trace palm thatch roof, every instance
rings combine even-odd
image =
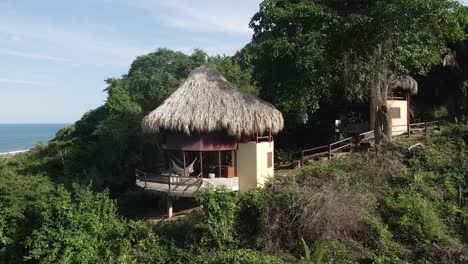
[[[418,92],[418,84],[416,80],[410,76],[406,75],[402,76],[393,76],[391,83],[394,90],[395,89],[399,88],[401,89],[408,92],[412,95],[416,95]]]
[[[216,70],[204,64],[193,71],[182,85],[157,108],[145,117],[142,122],[143,131],[147,133],[157,132],[161,130],[166,130],[185,133],[185,134],[200,133],[223,132],[239,138],[243,135],[265,134],[268,130],[275,134],[282,130],[284,123],[282,114],[273,105],[241,91],[227,80]]]

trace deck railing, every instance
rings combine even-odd
[[[135,173],[136,179],[144,182],[144,188],[147,188],[147,183],[154,183],[167,184],[169,192],[174,187],[186,187],[195,186],[199,189],[203,183],[203,179],[199,177],[190,177],[178,176],[166,174],[155,174],[144,172],[136,168]]]
[[[362,143],[370,140],[374,139],[374,129],[360,134],[354,137],[350,137],[330,144],[303,150],[293,153],[293,160],[298,160],[298,157],[301,165],[307,160],[313,158],[323,156],[327,156],[329,160],[333,158],[333,153],[335,153],[347,149],[351,151]],[[399,132],[403,132],[409,136],[415,133],[422,132],[426,136],[429,130],[440,130],[440,121],[432,121],[430,122],[418,123],[406,125],[396,125],[392,126],[392,129],[397,128],[398,129],[392,131],[397,133]],[[403,130],[397,130],[401,127],[407,127]]]

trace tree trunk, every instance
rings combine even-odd
[[[375,143],[379,144],[383,141],[387,141],[391,140],[392,134],[392,125],[391,114],[388,108],[387,103],[387,97],[389,90],[389,81],[390,76],[385,69],[381,72],[377,73],[376,80],[373,88],[371,102],[372,107],[374,107],[375,111],[374,133],[375,139]]]

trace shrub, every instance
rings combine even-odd
[[[214,254],[207,254],[203,255],[199,258],[201,263],[218,264],[229,264],[233,263],[240,264],[267,264],[286,263],[281,258],[272,256],[265,255],[259,252],[251,250],[245,249],[233,250],[229,249],[227,250],[219,251]],[[296,261],[289,259],[288,263],[293,263]]]
[[[116,214],[116,203],[109,198],[107,193],[99,193],[93,194],[89,187],[77,190],[73,195],[66,191],[63,187],[59,187],[57,196],[51,202],[51,206],[42,212],[40,216],[44,219],[42,226],[34,231],[28,242],[29,253],[25,259],[40,261],[42,263],[94,263],[103,262],[108,263],[129,262],[129,247],[128,242],[123,236],[125,229],[124,223]]]
[[[21,263],[26,252],[25,244],[27,239],[35,229],[42,225],[43,220],[42,213],[50,206],[52,198],[55,196],[55,188],[48,178],[39,176],[22,176],[16,175],[11,171],[4,168],[0,170],[0,263]]]
[[[197,201],[201,203],[203,207],[201,221],[194,227],[202,234],[200,241],[204,246],[222,249],[226,247],[234,245],[236,241],[234,236],[235,230],[236,216],[238,208],[237,204],[238,200],[237,195],[232,191],[224,187],[216,190],[212,188],[207,188],[200,191],[195,194]]]
[[[243,246],[249,246],[255,248],[260,248],[260,242],[259,237],[261,233],[263,225],[266,204],[264,203],[265,195],[263,189],[255,189],[248,192],[240,196],[239,203],[239,208],[237,217],[238,221],[236,232],[242,242]]]

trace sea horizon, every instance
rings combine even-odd
[[[45,143],[54,138],[57,132],[61,129],[72,125],[72,123],[0,123],[0,155],[10,154],[27,151],[34,147],[39,142]]]

